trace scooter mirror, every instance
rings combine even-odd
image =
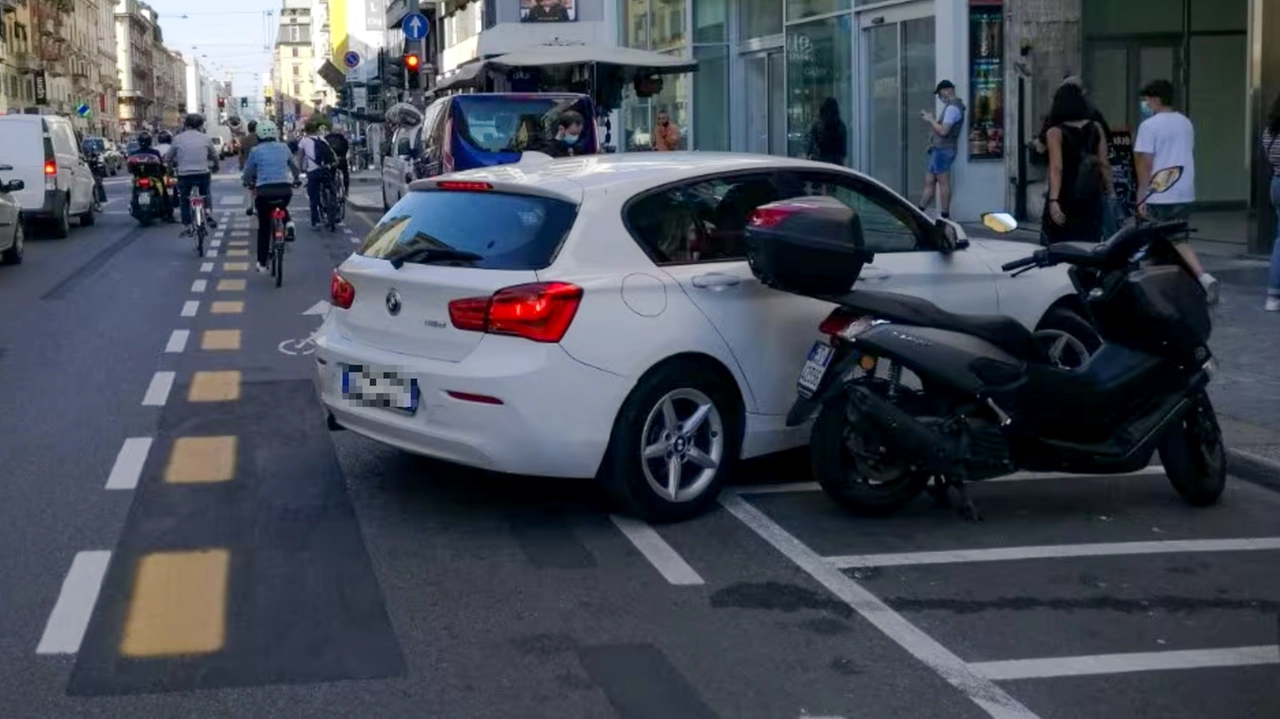
[[[1151,193],[1156,194],[1165,192],[1177,184],[1181,177],[1183,172],[1183,166],[1174,166],[1159,170],[1153,175],[1149,184]]]
[[[1009,213],[1000,212],[998,213],[986,213],[982,215],[982,220],[985,227],[995,232],[1002,234],[1012,232],[1018,228],[1018,224],[1015,218]]]

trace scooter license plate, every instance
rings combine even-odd
[[[801,394],[806,397],[810,396],[817,391],[834,355],[834,348],[824,341],[818,340],[812,347],[807,359],[800,372],[798,383],[798,387]]]
[[[138,204],[141,206],[149,206],[151,199],[150,195],[146,194],[141,194],[138,198]]]

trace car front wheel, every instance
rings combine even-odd
[[[721,377],[696,362],[674,361],[656,368],[642,378],[623,405],[616,420],[600,478],[606,490],[622,510],[653,523],[678,522],[704,513],[715,500],[740,454],[743,418],[735,391]]]

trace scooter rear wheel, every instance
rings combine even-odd
[[[1210,506],[1218,501],[1225,487],[1226,479],[1226,458],[1222,432],[1207,393],[1202,391],[1191,410],[1161,440],[1159,454],[1171,484],[1181,497],[1193,506]]]
[[[896,512],[916,498],[926,487],[930,478],[927,473],[911,470],[907,459],[886,457],[871,459],[880,444],[876,436],[877,430],[871,422],[859,422],[847,402],[831,402],[824,406],[813,425],[810,446],[811,463],[814,476],[826,494],[847,510],[860,515],[883,516]]]

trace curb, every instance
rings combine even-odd
[[[1227,470],[1229,474],[1280,493],[1280,462],[1254,454],[1244,450],[1227,448]]]
[[[347,197],[347,204],[354,209],[360,211],[382,213],[383,209],[381,205],[377,203],[371,204],[366,204],[354,201],[351,197]]]

